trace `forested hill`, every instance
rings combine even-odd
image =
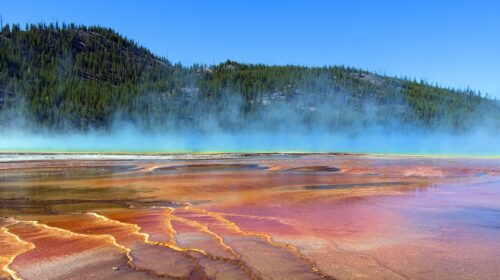
[[[3,27],[0,36],[0,109],[2,125],[12,124],[21,118],[33,127],[64,130],[108,129],[117,119],[138,123],[149,129],[181,129],[188,127],[209,128],[208,121],[218,129],[229,130],[250,128],[267,129],[295,129],[357,130],[372,126],[388,129],[410,129],[466,131],[486,122],[490,129],[499,129],[500,103],[470,90],[453,90],[430,85],[424,82],[383,76],[343,66],[317,67],[249,65],[231,61],[213,66],[200,65],[182,66],[155,55],[143,47],[107,28],[69,25],[39,24],[21,28],[17,25]]]

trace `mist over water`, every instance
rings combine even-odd
[[[330,96],[308,95],[303,94],[295,97],[294,101],[278,101],[265,97],[258,101],[266,105],[250,116],[244,114],[244,102],[233,95],[226,98],[215,107],[207,106],[197,98],[192,101],[198,110],[189,116],[173,113],[167,118],[152,114],[147,118],[135,118],[118,113],[110,127],[103,129],[91,129],[84,131],[47,129],[38,127],[22,114],[11,114],[0,127],[0,151],[9,152],[79,152],[152,153],[207,152],[330,152],[365,153],[472,155],[500,155],[500,147],[496,120],[474,116],[474,127],[464,132],[453,132],[450,128],[438,123],[432,129],[424,128],[423,124],[405,121],[405,117],[412,114],[408,107],[402,102],[388,106],[380,106],[366,100],[360,105],[347,98],[331,92]],[[146,104],[155,104],[155,100],[148,100]],[[172,110],[174,106],[169,105],[167,109]]]
[[[498,138],[477,134],[458,137],[450,135],[389,135],[377,133],[356,136],[328,133],[295,134],[279,133],[214,133],[210,134],[190,133],[147,133],[134,129],[129,129],[125,131],[63,134],[13,132],[3,136],[0,140],[1,151],[48,152],[119,152],[128,153],[213,152],[340,152],[375,153],[432,154],[460,154],[499,155]]]

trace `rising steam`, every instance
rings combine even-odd
[[[3,111],[0,144],[0,151],[43,152],[110,152],[135,153],[216,152],[341,152],[374,153],[437,154],[462,154],[499,155],[498,135],[498,120],[491,118],[499,113],[487,114],[480,111],[470,116],[471,125],[467,131],[457,132],[436,122],[431,129],[421,123],[408,121],[413,114],[403,98],[388,105],[377,104],[372,100],[357,100],[353,94],[330,91],[320,93],[299,91],[292,95],[277,93],[260,95],[250,102],[229,91],[222,96],[216,105],[208,105],[195,88],[194,93],[169,99],[161,94],[153,93],[138,100],[139,107],[150,106],[147,116],[137,117],[134,112],[126,114],[118,110],[111,125],[104,129],[91,129],[84,131],[66,130],[62,132],[51,129],[42,129],[31,121],[28,115],[22,109]],[[187,114],[178,109],[182,104],[196,109]],[[248,105],[257,103],[254,109]]]

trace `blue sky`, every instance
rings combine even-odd
[[[241,0],[199,1],[186,0],[172,1],[30,1],[20,0],[12,1],[0,0],[0,10],[4,23],[49,22],[55,21],[107,26],[136,41],[158,54],[187,65],[196,62],[211,64],[230,59],[245,62],[277,64],[324,65],[344,64],[378,72],[383,74],[421,78],[445,86],[463,88],[469,86],[500,99],[500,1],[472,0],[434,0],[394,1],[390,0],[350,1],[267,1],[261,0],[245,1]]]

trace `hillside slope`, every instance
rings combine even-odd
[[[498,101],[485,98],[470,90],[462,91],[442,88],[421,82],[384,76],[343,66],[327,67],[275,66],[242,64],[232,61],[213,66],[197,65],[186,67],[156,56],[146,49],[110,29],[70,25],[38,25],[27,26],[23,29],[16,25],[3,27],[0,37],[0,108],[4,125],[12,122],[22,116],[32,127],[62,130],[85,130],[93,128],[108,129],[117,119],[138,123],[149,129],[182,129],[187,127],[210,128],[229,130],[257,128],[261,130],[270,129],[312,129],[357,131],[372,127],[387,129],[411,129],[465,131],[472,129],[477,125],[487,123],[491,129],[499,129],[500,107]]]

